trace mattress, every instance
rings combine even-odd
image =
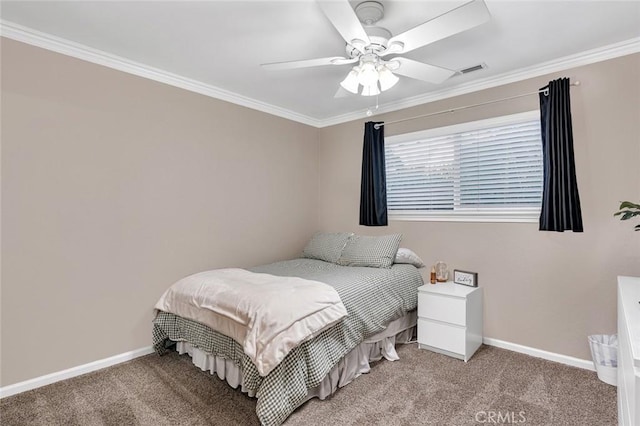
[[[159,312],[153,324],[154,347],[159,354],[163,353],[168,342],[185,341],[205,352],[231,361],[241,369],[243,386],[258,397],[256,412],[263,425],[280,425],[307,397],[309,390],[317,387],[331,370],[343,357],[367,338],[386,329],[387,324],[415,309],[417,305],[417,288],[423,284],[419,271],[412,265],[396,264],[389,268],[347,267],[312,259],[295,259],[252,268],[251,271],[281,276],[294,276],[322,282],[333,286],[340,296],[349,315],[342,321],[292,350],[276,368],[265,377],[259,375],[255,366],[244,352],[242,346],[229,337],[216,332],[202,324],[164,312]]]

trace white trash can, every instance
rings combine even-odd
[[[588,338],[592,355],[598,378],[602,381],[613,386],[617,386],[617,354],[618,342],[617,335],[590,335]]]

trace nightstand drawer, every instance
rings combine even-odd
[[[466,303],[465,299],[438,295],[437,294],[419,293],[418,298],[418,316],[422,318],[427,318],[459,325],[466,326]]]
[[[465,340],[466,332],[465,328],[431,321],[420,318],[418,320],[418,341],[422,344],[441,349],[458,354],[465,355]]]

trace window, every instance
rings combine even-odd
[[[388,212],[390,220],[504,221],[537,221],[540,213],[542,190],[543,169],[539,111],[525,113],[440,128],[409,134],[387,137],[385,143]]]

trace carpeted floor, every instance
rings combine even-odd
[[[311,400],[298,409],[287,421],[285,425],[481,425],[504,424],[543,425],[617,425],[616,388],[600,382],[595,373],[484,345],[468,363],[419,349],[413,344],[399,347],[400,362],[377,362],[369,374],[360,377],[325,401]],[[4,425],[257,425],[254,400],[231,388],[216,377],[193,366],[189,357],[172,353],[163,357],[150,355],[96,372],[0,400],[0,423]]]

